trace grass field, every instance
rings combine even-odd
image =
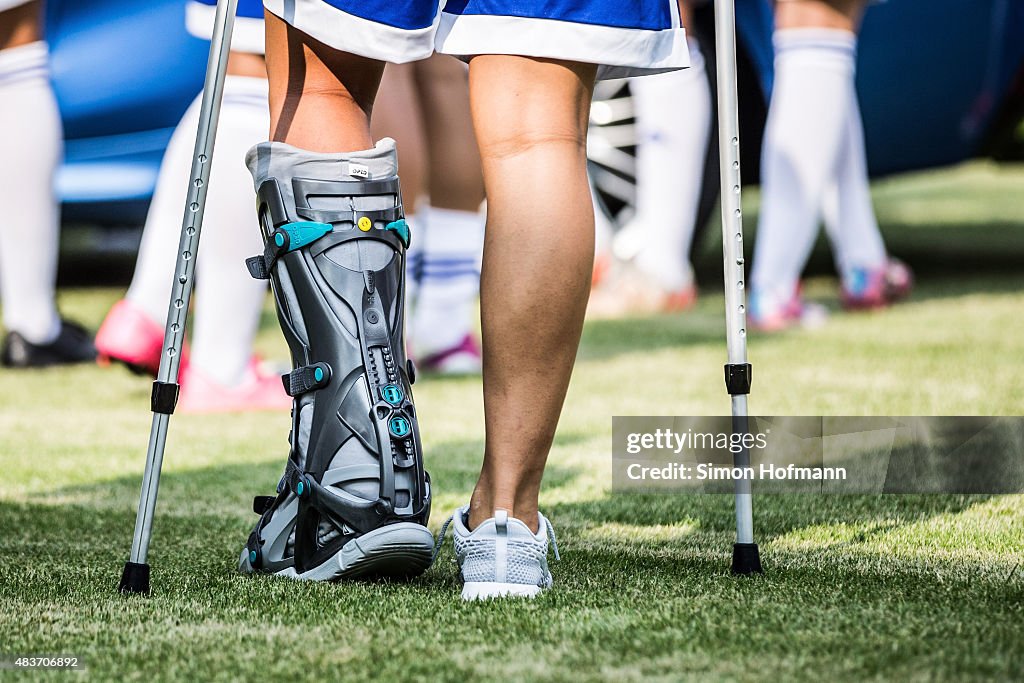
[[[553,565],[557,588],[535,601],[461,605],[450,548],[430,572],[410,585],[314,585],[235,575],[236,557],[253,521],[251,495],[273,490],[286,454],[287,415],[177,416],[173,419],[152,549],[154,596],[146,600],[114,593],[129,546],[150,420],[148,381],[117,369],[81,368],[0,375],[0,657],[69,653],[84,658],[94,680],[622,680],[1022,680],[1024,670],[1024,496],[772,496],[755,499],[755,526],[767,574],[738,580],[727,573],[734,530],[729,496],[623,496],[610,493],[611,415],[724,414],[729,407],[721,376],[724,359],[722,304],[714,268],[720,258],[712,235],[700,261],[708,291],[692,315],[589,323],[546,480],[542,505],[556,525],[564,559]],[[755,370],[751,409],[758,414],[933,415],[1024,414],[1024,167],[973,166],[882,183],[874,191],[891,249],[919,268],[920,286],[911,302],[883,313],[837,316],[822,330],[750,339]],[[480,381],[472,379],[424,379],[416,387],[427,458],[437,492],[432,527],[469,496],[482,448]],[[104,288],[64,291],[61,303],[66,312],[94,326],[121,291]],[[268,308],[258,342],[265,356],[284,359],[284,348]],[[817,276],[809,284],[811,297],[834,303],[834,280]],[[68,672],[35,672],[19,678],[61,681]]]

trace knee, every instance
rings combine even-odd
[[[523,156],[543,151],[556,150],[562,153],[585,154],[586,140],[586,131],[576,126],[566,125],[545,127],[527,126],[507,128],[492,134],[479,136],[478,141],[481,157],[485,159],[498,160]]]

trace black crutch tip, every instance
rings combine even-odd
[[[731,570],[734,575],[742,575],[759,574],[763,573],[757,544],[736,543],[734,546],[732,564]]]
[[[123,571],[118,590],[122,593],[140,594],[147,595],[150,593],[150,568],[148,564],[143,564],[127,562]]]

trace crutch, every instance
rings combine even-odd
[[[735,13],[734,0],[715,0],[715,18],[720,172],[728,362],[725,366],[726,387],[731,397],[733,433],[748,434],[747,396],[751,390],[752,367],[747,361],[744,263],[737,83]],[[737,538],[733,551],[732,572],[736,574],[749,574],[762,572],[758,550],[753,533],[751,481],[745,478],[736,480],[735,495]],[[734,455],[734,466],[744,468],[750,465],[750,450],[745,447]]]
[[[170,417],[176,406],[179,391],[178,374],[203,219],[231,40],[238,0],[218,0],[213,34],[208,61],[198,130],[182,225],[175,271],[165,330],[163,349],[157,377],[151,395],[153,418],[130,557],[124,568],[119,587],[120,592],[149,594],[150,590],[150,567],[146,562]]]

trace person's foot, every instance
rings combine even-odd
[[[611,252],[606,250],[596,253],[592,273],[591,289],[596,289],[604,282],[612,267],[613,259]]]
[[[253,358],[241,382],[235,386],[225,386],[208,377],[192,364],[181,371],[181,392],[178,408],[183,413],[200,414],[270,410],[288,410],[292,405],[292,399],[285,392],[280,375],[265,372],[259,366],[258,360]]]
[[[592,292],[588,303],[587,316],[594,318],[618,318],[634,315],[647,315],[679,313],[692,309],[696,305],[698,293],[691,274],[687,279],[688,283],[676,289],[666,289],[660,286],[650,277],[634,265],[621,264],[614,275],[607,277],[603,285]]]
[[[479,374],[481,370],[481,351],[478,343],[472,334],[466,334],[460,342],[453,347],[424,355],[416,362],[419,369],[428,373],[447,375],[462,375]]]
[[[524,522],[509,516],[506,510],[497,510],[495,516],[485,521],[470,532],[468,525],[468,505],[458,509],[442,528],[438,543],[438,550],[450,525],[453,530],[454,547],[463,585],[462,599],[467,601],[503,597],[534,597],[552,586],[553,580],[547,562],[549,539],[553,547],[555,559],[560,559],[553,529],[548,519],[539,513],[539,530],[535,535]]]
[[[824,306],[804,300],[798,289],[789,300],[779,302],[759,292],[752,292],[748,298],[747,324],[750,329],[761,332],[778,332],[795,327],[814,328],[821,327],[827,321],[828,313]]]
[[[91,336],[87,330],[79,324],[62,319],[60,330],[56,339],[46,344],[33,344],[16,331],[7,332],[0,350],[0,364],[9,368],[33,368],[89,362],[95,362],[96,350]]]
[[[134,372],[154,376],[158,373],[163,347],[164,329],[138,306],[127,299],[122,299],[115,304],[105,318],[96,336],[96,346],[99,356],[98,361],[104,365],[114,362],[122,363]],[[187,365],[188,350],[186,345],[182,350],[181,368]]]
[[[882,308],[904,299],[911,293],[914,280],[912,271],[904,262],[890,257],[884,266],[873,269],[855,268],[844,278],[841,290],[841,300],[843,307],[849,310],[858,310]]]

